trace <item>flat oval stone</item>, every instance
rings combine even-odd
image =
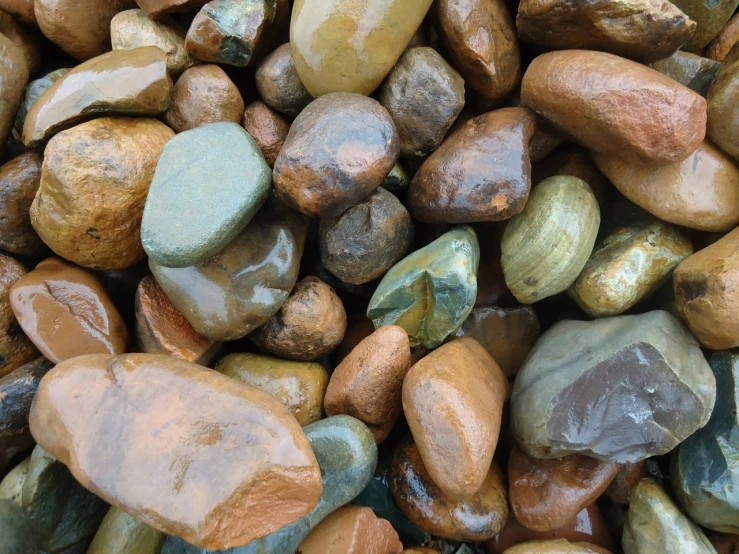
[[[37,25],[34,10],[34,0],[0,0],[0,9],[15,16],[24,23],[30,25]]]
[[[48,254],[49,250],[33,228],[31,222],[29,210],[40,184],[43,156],[41,152],[33,151],[21,155],[8,162],[0,167],[0,248],[8,252],[24,256],[37,257]]]
[[[14,313],[11,296],[12,287],[28,273],[26,268],[14,258],[0,254],[0,378],[38,357],[38,352],[34,345],[24,333]]]
[[[734,46],[723,62],[719,70],[707,96],[708,104],[708,126],[707,131],[709,138],[728,154],[739,160],[739,108],[736,104],[736,99],[739,92],[739,46]]]
[[[145,10],[152,19],[160,19],[164,16],[170,14],[188,12],[201,7],[209,1],[207,0],[136,0],[137,4],[144,10]]]
[[[687,52],[677,51],[670,57],[653,63],[648,66],[660,72],[689,88],[705,98],[711,85],[720,66],[718,62]]]
[[[91,272],[63,262],[57,258],[48,258],[37,265],[35,269],[18,280],[10,291],[10,303],[20,326],[45,357],[55,363],[81,355],[98,353],[121,354],[126,350],[127,331],[123,320],[99,281]],[[58,333],[60,328],[64,328],[64,333]]]
[[[577,279],[568,291],[571,298],[591,317],[611,316],[623,313],[657,290],[670,276],[679,263],[693,252],[692,242],[678,229],[661,221],[638,223],[623,227],[608,235],[594,250]]]
[[[126,50],[112,51],[80,64],[55,82],[38,100],[28,112],[23,129],[23,142],[29,147],[37,147],[56,133],[93,117],[108,114],[131,115],[158,115],[169,107],[172,88],[172,81],[167,73],[166,57],[163,51],[156,47],[151,46]]]
[[[521,213],[512,217],[503,234],[501,245],[501,263],[507,286],[520,303],[530,304],[567,290],[577,278],[591,254],[600,224],[600,210],[596,199],[587,183],[578,178],[570,176],[556,176],[543,180],[532,192],[528,202]]]
[[[565,539],[556,539],[552,540],[531,541],[520,544],[505,550],[504,554],[611,554],[610,551],[588,543],[571,543]]]
[[[705,47],[721,30],[739,5],[739,0],[726,0],[718,2],[705,2],[701,0],[675,0],[674,4],[692,19],[697,22],[697,28],[682,48],[687,51],[694,52]]]
[[[290,43],[285,43],[277,48],[263,59],[256,68],[255,78],[257,91],[264,102],[274,109],[289,116],[295,117],[313,100],[313,96],[307,90],[300,79],[291,52]]]
[[[141,243],[141,218],[160,154],[174,132],[165,125],[154,118],[136,118],[104,117],[80,124],[53,137],[45,149],[40,185],[30,210],[31,223],[41,238],[57,255],[84,267],[100,270],[120,270],[133,266],[146,256]]]
[[[549,121],[589,149],[604,154],[623,157],[633,162],[664,164],[682,161],[699,146],[705,135],[706,102],[698,94],[656,71],[626,59],[607,53],[581,50],[544,53],[533,61],[527,70],[521,85],[521,103]]]
[[[723,61],[735,43],[739,41],[739,16],[735,14],[725,25],[712,41],[706,49],[706,56],[712,60],[719,62]]]
[[[166,537],[160,532],[135,519],[131,515],[111,506],[102,522],[86,554],[158,554]]]
[[[0,33],[0,156],[4,151],[7,140],[11,133],[29,76],[27,64],[22,51],[8,38]]]
[[[409,196],[409,207],[414,218],[431,223],[452,223],[489,222],[507,219],[521,211],[526,203],[531,186],[531,167],[529,153],[529,144],[535,128],[535,117],[530,110],[523,108],[505,108],[478,116],[459,126],[440,147],[427,158],[410,183]]]
[[[323,403],[329,379],[326,369],[319,363],[289,361],[274,357],[251,353],[233,353],[222,358],[214,368],[225,375],[256,387],[270,394],[279,400],[290,412],[303,427],[323,419]]]
[[[241,118],[241,124],[257,143],[269,167],[273,167],[277,157],[282,149],[290,128],[290,123],[283,117],[263,102],[257,100],[246,107]]]
[[[307,90],[315,97],[332,92],[351,92],[368,95],[376,89],[398,60],[431,6],[433,0],[419,0],[412,2],[401,0],[385,0],[379,3],[368,0],[323,0],[321,10],[316,11],[311,1],[295,0],[293,7],[290,31],[292,53],[298,73]]]
[[[279,309],[288,297],[296,283],[308,225],[305,218],[283,207],[274,201],[269,201],[244,230],[218,254],[201,264],[184,268],[167,268],[150,259],[149,265],[155,278],[175,307],[182,312],[198,334],[213,340],[235,340],[243,337],[268,321]]]
[[[716,392],[715,379],[695,339],[675,317],[664,311],[652,311],[640,315],[603,318],[592,321],[561,321],[549,329],[538,341],[516,378],[511,398],[512,432],[520,447],[535,458],[554,458],[573,453],[580,453],[614,463],[634,462],[653,456],[667,453],[707,422],[712,411]]]
[[[628,504],[631,492],[636,485],[644,478],[648,476],[648,470],[646,460],[639,461],[641,462],[622,464],[615,478],[606,490],[605,495],[613,502],[617,504]]]
[[[35,440],[68,467],[77,480],[100,497],[152,527],[166,533],[176,533],[195,545],[207,548],[228,548],[245,544],[292,523],[315,507],[321,492],[319,466],[297,421],[276,399],[266,393],[198,365],[168,356],[145,354],[130,354],[121,356],[95,355],[81,357],[59,364],[42,379],[30,414],[30,427]],[[137,486],[141,474],[149,476],[145,487]],[[192,499],[183,510],[182,495]],[[215,474],[219,486],[211,486]]]
[[[440,344],[461,325],[473,308],[477,292],[477,271],[480,254],[479,246],[475,232],[468,226],[453,229],[426,246],[412,253],[396,264],[386,273],[370,300],[366,316],[372,320],[376,328],[386,325],[398,325],[408,333],[411,346],[422,346],[432,349]],[[434,302],[428,302],[430,294]],[[437,290],[444,292],[437,295]]]
[[[739,165],[709,142],[705,141],[685,159],[676,163],[661,166],[640,164],[617,157],[594,154],[593,159],[598,167],[621,193],[636,204],[664,221],[703,231],[724,232],[733,229],[739,222]]]
[[[397,131],[387,111],[375,100],[353,93],[334,93],[315,100],[299,114],[293,123],[282,150],[275,162],[273,180],[278,197],[289,206],[311,216],[335,217],[357,203],[380,185],[397,161],[400,145]]]
[[[9,500],[0,499],[0,532],[3,538],[3,543],[0,547],[2,554],[38,554],[39,550],[38,537],[38,533],[30,520],[20,506]]]

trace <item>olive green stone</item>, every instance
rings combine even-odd
[[[38,534],[32,523],[21,507],[11,500],[0,499],[0,554],[39,554],[38,539]]]
[[[30,465],[30,456],[18,464],[10,471],[6,475],[0,482],[0,500],[12,500],[21,506],[22,502],[22,493],[23,485],[27,476]]]
[[[138,521],[131,516],[115,507],[111,507],[102,522],[86,554],[158,554],[165,539],[166,535]]]
[[[384,276],[369,303],[367,314],[377,328],[386,325],[397,325],[405,329],[409,336],[411,346],[422,346],[430,349],[438,346],[462,324],[473,308],[477,294],[477,273],[480,256],[479,244],[475,232],[469,226],[461,226],[447,232],[430,244],[412,253],[393,266]]]
[[[381,184],[381,186],[390,192],[396,194],[406,189],[410,182],[410,178],[407,172],[399,161],[392,169]]]
[[[724,60],[707,96],[708,108],[707,134],[711,140],[728,154],[739,161],[739,102],[736,102],[739,98],[739,43],[736,43]]]
[[[26,88],[20,107],[17,114],[12,136],[14,141],[18,143],[22,143],[22,133],[27,113],[42,94],[56,82],[60,78],[70,71],[69,69],[61,68],[50,73],[40,78],[30,82]]]
[[[731,17],[739,4],[739,0],[671,0],[674,4],[693,20],[697,23],[697,27],[682,49],[686,51],[693,52],[704,48],[721,30]]]
[[[664,74],[694,91],[705,97],[722,63],[692,53],[677,51],[670,57],[650,64],[650,67]]]

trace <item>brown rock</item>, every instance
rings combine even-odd
[[[705,135],[706,102],[699,95],[662,74],[632,61],[602,52],[572,50],[544,54],[534,60],[524,75],[521,91],[521,102],[570,135],[589,149],[600,153],[623,157],[630,160],[665,164],[683,160],[698,147]]]
[[[346,505],[331,513],[312,530],[300,545],[299,552],[304,554],[397,554],[401,552],[403,547],[393,526],[386,520],[378,518],[370,508],[358,506]]]
[[[413,547],[403,550],[401,554],[439,554],[438,551],[428,547],[422,546],[413,546]]]
[[[310,276],[297,283],[291,294],[283,304],[278,313],[250,336],[259,348],[280,357],[296,360],[315,360],[331,352],[340,344],[346,330],[346,312],[340,299],[330,286],[316,277]]]
[[[295,117],[313,100],[313,96],[309,93],[301,81],[294,63],[289,43],[285,43],[276,49],[261,61],[257,68],[255,76],[256,86],[260,96],[265,103],[274,109],[287,115]]]
[[[43,448],[68,467],[79,483],[100,497],[152,527],[168,534],[175,534],[197,546],[210,549],[223,549],[244,545],[301,518],[317,504],[322,489],[320,471],[311,447],[298,423],[279,402],[266,393],[198,365],[168,356],[145,354],[130,354],[121,356],[99,355],[81,357],[59,364],[42,379],[29,416],[32,435]]]
[[[159,157],[166,143],[173,135],[172,130],[154,118],[110,118],[106,117],[87,122],[56,135],[46,147],[40,186],[30,210],[32,226],[55,253],[70,261],[91,269],[104,270],[125,269],[144,259],[145,255],[140,236],[141,221],[145,202]]]
[[[27,147],[38,146],[54,134],[92,117],[107,114],[134,115],[155,115],[165,111],[170,105],[172,82],[167,73],[165,52],[156,47],[143,47],[130,50],[112,51],[81,64],[56,81],[38,100],[29,111],[23,128],[23,140]]]
[[[610,551],[588,543],[571,543],[564,539],[555,539],[553,540],[530,541],[507,549],[503,554],[611,554]]]
[[[13,17],[0,9],[0,34],[2,34],[17,46],[21,50],[26,61],[26,65],[30,74],[34,73],[38,70],[41,60],[41,49],[36,39],[38,33],[33,35],[25,28]]]
[[[187,69],[177,81],[174,87],[171,106],[164,116],[168,125],[178,133],[201,126],[222,121],[228,121],[240,123],[244,110],[244,104],[241,94],[236,86],[224,71],[218,65],[201,65]]]
[[[516,88],[521,81],[521,65],[518,41],[513,20],[503,0],[441,0],[437,3],[438,31],[441,39],[448,50],[450,62],[463,77],[468,88],[475,92],[488,109],[499,102]]]
[[[151,18],[158,19],[168,14],[188,12],[201,7],[206,4],[209,0],[136,0],[139,7],[145,10]]]
[[[263,102],[255,101],[246,107],[241,120],[242,125],[249,134],[255,139],[269,166],[273,167],[276,159],[284,144],[291,125],[281,116]]]
[[[363,305],[358,309],[348,312],[347,327],[344,337],[341,343],[333,353],[338,364],[363,340],[376,331],[371,319],[366,316],[366,306]]]
[[[503,299],[510,294],[506,286],[501,264],[501,251],[500,247],[503,225],[495,224],[491,228],[477,233],[480,244],[481,255],[477,273],[478,289],[475,307],[495,306]]]
[[[390,325],[381,327],[358,344],[334,370],[327,388],[324,403],[327,416],[346,414],[361,420],[370,428],[378,444],[385,440],[401,412],[402,406],[401,395],[403,380],[411,365],[411,352],[407,333],[401,327]]]
[[[41,177],[41,170],[43,155],[35,150],[21,155],[0,167],[0,248],[12,253],[32,257],[39,257],[48,253],[48,249],[31,225],[30,215],[29,211],[39,186]]]
[[[557,175],[563,176],[567,175],[580,178],[588,184],[602,208],[605,204],[608,195],[612,189],[611,184],[592,162],[585,149],[573,144],[567,144],[559,148],[539,162],[532,165],[532,185],[535,186],[545,179]]]
[[[411,182],[409,193],[409,209],[416,219],[432,223],[455,223],[497,221],[507,219],[521,211],[526,203],[531,186],[530,175],[529,142],[534,132],[535,118],[530,110],[523,108],[505,108],[478,116],[459,127],[422,165]]]
[[[12,287],[27,274],[26,268],[14,258],[0,254],[0,331],[0,377],[4,376],[23,365],[33,360],[38,356],[38,352],[31,341],[26,336],[21,329],[13,312],[10,295]]]
[[[110,50],[110,25],[112,18],[119,12],[136,6],[133,0],[34,0],[34,11],[38,25],[46,37],[72,56],[83,61],[99,56]]]
[[[198,334],[182,314],[169,300],[152,276],[148,276],[140,281],[135,296],[136,336],[138,345],[142,352],[152,354],[164,354],[203,365],[209,364],[220,348],[220,343],[212,341]]]
[[[373,99],[355,93],[331,93],[313,101],[294,121],[282,150],[275,163],[273,181],[278,197],[289,206],[311,216],[336,217],[378,187],[397,161],[400,147],[397,131],[387,111]]]
[[[484,348],[473,338],[460,338],[441,346],[415,364],[408,372],[403,382],[402,393],[403,410],[424,464],[435,483],[450,498],[469,498],[483,486],[498,440],[503,408],[508,389],[506,377]]]
[[[716,550],[717,554],[739,554],[739,535],[724,533],[708,530],[706,530],[706,535],[711,544]]]
[[[35,269],[16,282],[10,292],[10,302],[19,324],[45,357],[55,363],[80,355],[100,353],[120,354],[126,350],[127,332],[124,322],[97,278],[90,272],[63,262],[56,258],[48,258],[37,265]],[[58,329],[65,329],[61,334]]]
[[[727,231],[739,224],[739,165],[706,140],[685,160],[662,166],[640,164],[609,155],[593,154],[593,160],[600,170],[625,197],[662,220],[695,229],[714,232]]]
[[[711,59],[722,62],[732,48],[739,40],[739,14],[736,14],[730,19],[716,37],[715,37],[706,50],[706,56]]]
[[[641,480],[647,477],[647,469],[646,460],[639,461],[641,462],[622,464],[614,479],[606,490],[605,495],[617,504],[628,504],[631,491]]]
[[[11,40],[0,33],[0,156],[2,156],[9,136],[15,121],[16,114],[20,105],[29,76],[29,72],[25,58],[22,51]]]
[[[709,138],[734,159],[739,161],[739,107],[736,101],[739,94],[739,44],[734,46],[726,57],[717,73],[707,96],[708,106],[708,126],[707,131]]]
[[[34,11],[34,0],[0,0],[0,9],[17,17],[23,23],[31,25],[37,25],[36,18]]]

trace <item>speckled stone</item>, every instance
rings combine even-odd
[[[43,156],[41,152],[31,151],[17,157],[0,167],[0,248],[10,253],[32,257],[43,257],[51,252],[41,239],[31,225],[30,209],[40,184]]]
[[[705,97],[711,85],[720,66],[719,62],[687,52],[677,51],[672,56],[650,64],[650,67],[664,74]]]
[[[0,554],[39,554],[38,532],[33,524],[21,507],[11,500],[0,499],[0,536],[2,536],[2,543],[0,543]]]
[[[681,49],[691,52],[697,51],[705,47],[721,30],[739,5],[739,0],[722,0],[717,2],[702,0],[674,0],[674,4],[692,19],[697,22],[697,28]]]
[[[19,143],[22,143],[23,128],[27,114],[42,94],[49,88],[59,79],[71,70],[65,68],[61,68],[30,82],[26,88],[16,118],[14,127],[12,133],[12,139]]]
[[[166,536],[162,533],[137,520],[128,514],[111,506],[102,522],[86,554],[158,554]]]
[[[707,96],[708,104],[708,124],[707,131],[708,137],[727,153],[732,156],[735,160],[739,160],[739,108],[736,101],[739,91],[739,42],[731,50],[724,60],[719,70]]]
[[[289,116],[295,117],[313,100],[313,96],[309,93],[303,84],[296,70],[289,42],[280,46],[262,60],[258,66],[255,74],[256,86],[260,96],[265,103],[274,109]]]

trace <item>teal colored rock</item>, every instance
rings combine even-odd
[[[317,506],[304,517],[268,536],[254,541],[243,547],[214,552],[195,547],[176,537],[168,537],[160,554],[293,554],[311,530],[329,514],[353,499],[364,489],[371,479],[377,463],[377,448],[371,433],[364,423],[350,416],[338,415],[311,424],[303,428],[316,456],[322,475],[323,492]]]
[[[29,83],[26,89],[16,117],[12,135],[14,141],[20,144],[22,143],[22,133],[27,113],[42,94],[64,75],[69,72],[69,69],[61,68]]]
[[[693,520],[703,526],[721,532],[739,534],[739,418],[737,412],[739,404],[739,351],[724,351],[715,353],[709,361],[717,381],[717,395],[714,410],[708,423],[682,443],[673,455],[672,464],[673,488],[684,509]]]
[[[21,507],[11,500],[0,500],[0,554],[39,554],[39,549],[37,539],[38,535],[33,526],[30,520]]]
[[[422,346],[426,348],[433,348],[439,345],[463,323],[473,308],[477,293],[477,273],[480,255],[479,245],[475,232],[469,226],[460,226],[446,233],[425,247],[412,253],[393,266],[384,276],[369,303],[367,315],[373,321],[375,328],[393,324],[404,328],[408,333],[411,346]]]
[[[167,267],[186,267],[206,261],[224,248],[246,227],[268,196],[271,186],[271,172],[259,147],[251,136],[237,123],[221,122],[200,127],[178,134],[167,143],[160,157],[145,205],[141,233],[143,246],[150,258],[158,264]]]

